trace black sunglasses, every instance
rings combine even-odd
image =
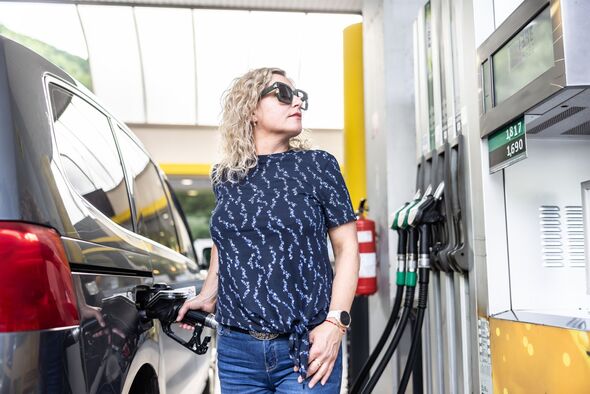
[[[278,100],[282,103],[287,104],[292,104],[294,95],[300,98],[302,102],[301,105],[301,110],[307,110],[308,106],[308,97],[307,93],[301,90],[297,89],[293,90],[290,86],[284,83],[280,82],[276,82],[271,85],[263,90],[260,95],[260,99],[261,98],[267,95],[276,90],[276,96]]]

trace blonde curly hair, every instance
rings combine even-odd
[[[219,129],[221,136],[221,148],[222,158],[220,162],[215,165],[211,175],[213,185],[227,181],[235,184],[245,178],[249,171],[257,165],[258,160],[254,140],[253,126],[251,118],[258,104],[262,90],[270,84],[273,74],[281,75],[286,77],[286,72],[278,68],[258,68],[250,71],[238,78],[234,79],[230,87],[224,94],[222,98],[222,117]],[[309,150],[309,141],[300,134],[290,139],[288,147],[292,150]]]

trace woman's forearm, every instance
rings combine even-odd
[[[359,264],[358,257],[358,253],[356,256],[351,253],[347,253],[338,260],[336,266],[336,272],[333,283],[332,296],[330,306],[330,310],[341,310],[350,311],[351,306],[354,298],[358,277],[358,268]]]
[[[207,276],[200,291],[199,296],[204,300],[215,300],[216,298],[218,286],[218,253],[217,248],[214,244],[211,250],[210,263]]]
[[[360,260],[359,259],[358,246],[356,230],[356,224],[352,222],[342,226],[335,231],[330,233],[335,257],[335,276],[333,282],[332,297],[330,305],[330,310],[343,310],[350,311],[357,285]]]

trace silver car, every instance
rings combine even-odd
[[[212,351],[199,357],[164,335],[159,321],[141,318],[133,299],[136,286],[163,282],[175,289],[192,295],[199,291],[204,278],[197,262],[185,219],[162,173],[130,130],[107,111],[92,94],[62,70],[26,48],[0,36],[0,393],[199,393],[208,389]]]

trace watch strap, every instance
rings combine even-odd
[[[334,311],[329,311],[326,318],[334,318],[339,321],[340,321],[340,313],[343,311],[339,310],[332,310]]]
[[[351,324],[346,325],[342,323],[341,318],[341,313],[344,312],[349,313],[343,310],[332,310],[328,312],[326,319],[333,318],[338,324],[341,328],[347,329],[350,325]]]

